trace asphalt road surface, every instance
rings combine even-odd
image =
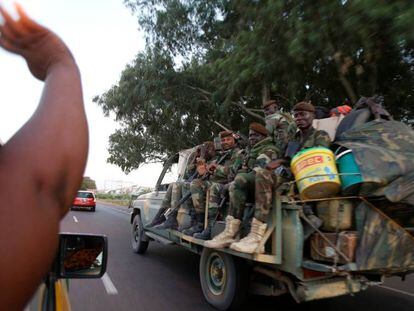
[[[165,246],[152,241],[145,255],[139,255],[132,252],[130,245],[130,227],[128,210],[122,207],[103,204],[97,204],[96,212],[78,211],[71,211],[61,223],[61,232],[72,232],[104,234],[108,236],[109,243],[109,257],[106,275],[101,279],[91,279],[71,280],[69,291],[73,311],[112,310],[116,311],[131,310],[149,310],[153,311],[162,310],[214,310],[204,299],[199,281],[198,272],[199,256],[177,246]],[[397,310],[396,311],[414,310],[414,275],[410,275],[403,283],[399,278],[388,279],[384,286],[373,287],[355,295],[317,301],[299,305],[295,303],[288,297],[250,297],[247,304],[243,306],[243,310],[285,310],[322,311],[327,310],[342,311],[368,310],[371,306],[377,311]]]

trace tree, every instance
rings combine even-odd
[[[386,108],[398,118],[412,118],[414,113],[411,103],[414,82],[413,67],[414,55],[413,34],[414,8],[409,1],[364,0],[268,1],[225,0],[217,1],[185,0],[124,0],[125,4],[137,15],[139,24],[147,36],[147,49],[138,55],[134,62],[125,69],[118,84],[94,100],[108,113],[113,112],[122,127],[110,137],[110,162],[128,171],[147,161],[164,159],[166,155],[209,139],[218,129],[212,122],[217,119],[233,129],[245,129],[248,122],[258,117],[250,110],[259,108],[262,101],[270,97],[279,99],[287,110],[297,101],[309,98],[313,103],[330,107],[340,104],[346,99],[354,103],[361,96],[368,96],[378,93],[385,97]]]
[[[95,181],[90,178],[85,176],[84,178],[83,176],[83,180],[81,185],[80,190],[95,190],[97,189]]]

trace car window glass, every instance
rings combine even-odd
[[[174,182],[177,180],[178,174],[178,164],[176,163],[174,163],[164,176],[163,183],[169,183]]]
[[[94,198],[93,194],[89,192],[78,192],[77,195],[78,198]]]

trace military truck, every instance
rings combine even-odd
[[[414,215],[412,206],[391,203],[381,196],[372,199],[366,196],[356,195],[316,199],[300,199],[295,191],[295,183],[286,183],[274,193],[272,216],[260,247],[265,245],[265,253],[244,254],[228,249],[211,249],[204,246],[204,242],[174,230],[159,230],[145,226],[152,221],[160,207],[166,188],[162,181],[175,156],[166,162],[153,192],[138,197],[133,203],[131,210],[131,240],[133,252],[144,254],[147,250],[150,242],[156,241],[163,244],[176,245],[200,255],[199,275],[204,297],[211,305],[220,310],[235,309],[242,304],[248,293],[272,296],[289,294],[299,303],[336,296],[353,294],[366,289],[370,286],[381,284],[386,276],[404,276],[414,271]],[[351,202],[352,221],[344,232],[339,216],[329,233],[314,224],[308,212],[309,206],[332,206],[336,203]],[[185,165],[193,150],[185,150],[179,154],[178,168],[179,178],[184,175]],[[223,229],[223,221],[217,221],[212,230],[213,237]],[[248,208],[241,228],[249,226]],[[335,211],[341,216],[347,206],[339,206]]]

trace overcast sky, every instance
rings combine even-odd
[[[143,36],[138,30],[136,19],[124,5],[122,0],[19,0],[27,12],[40,23],[52,29],[63,38],[72,51],[78,63],[82,76],[84,92],[84,98],[89,125],[90,141],[89,153],[85,176],[89,176],[97,181],[98,188],[108,188],[117,185],[121,181],[125,184],[132,183],[144,186],[154,186],[160,170],[160,165],[147,165],[131,173],[127,176],[117,167],[106,162],[109,135],[114,132],[117,126],[113,120],[104,117],[100,107],[92,102],[92,98],[103,93],[119,80],[120,75],[126,64],[132,61],[137,53],[144,48]],[[30,74],[22,58],[0,51],[0,112],[0,137],[3,142],[7,141],[24,123],[29,118],[36,108],[42,88],[42,83],[34,79]],[[0,0],[2,4],[9,8],[13,7],[10,0]]]

